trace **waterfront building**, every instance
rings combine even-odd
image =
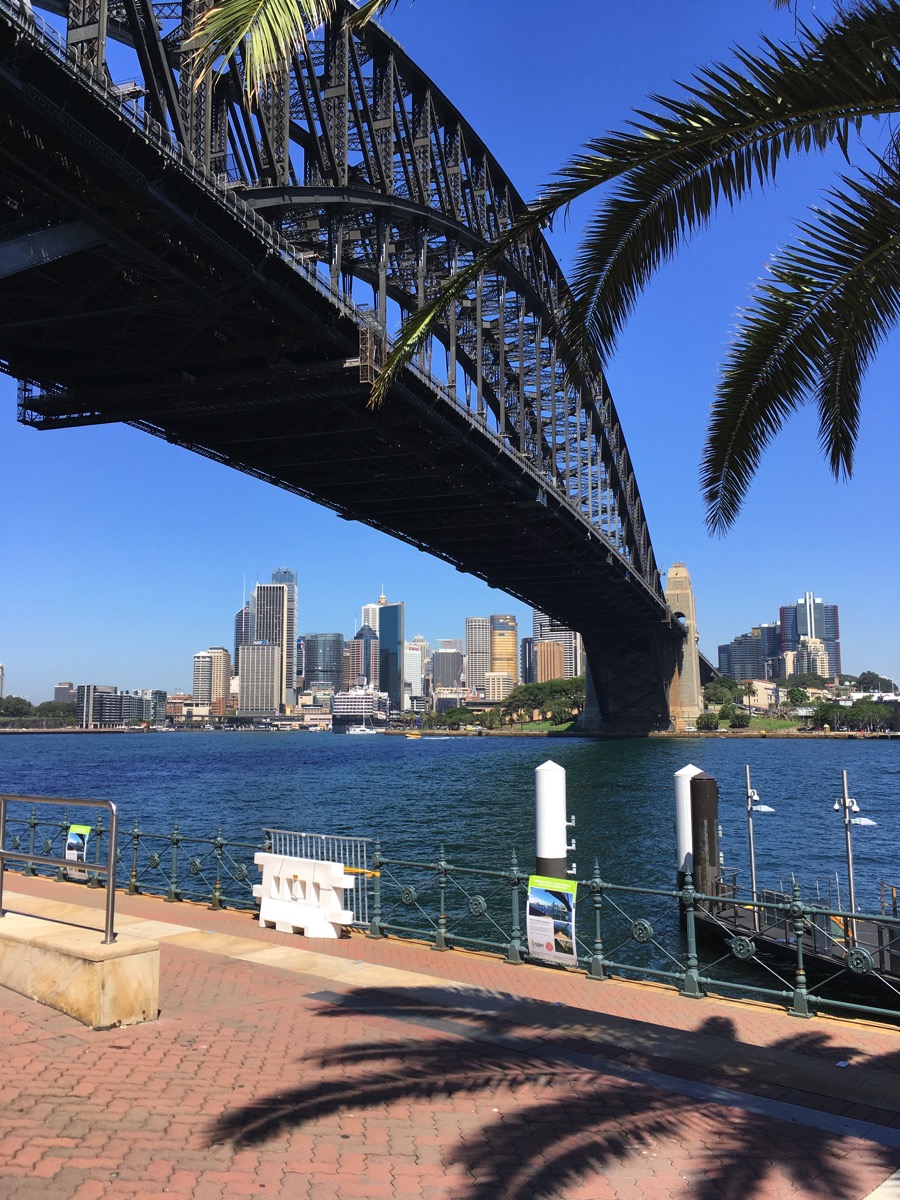
[[[490,674],[508,675],[511,679],[513,687],[518,681],[518,630],[515,616],[507,614],[495,614],[490,616],[491,662]],[[487,692],[487,679],[485,679],[485,687]]]
[[[536,668],[534,650],[534,637],[527,637],[520,640],[520,679],[523,684],[536,683]]]
[[[458,649],[438,647],[434,652],[432,658],[433,682],[434,689],[460,689],[463,670],[463,657]],[[467,681],[467,686],[470,691],[472,686]]]
[[[447,713],[453,709],[466,706],[467,694],[465,689],[436,689],[433,698],[434,711],[439,714]]]
[[[486,672],[485,679],[485,699],[490,702],[499,702],[505,700],[515,685],[515,680],[509,673],[493,672]]]
[[[563,646],[560,641],[540,640],[534,643],[535,661],[535,682],[542,683],[557,679],[564,678],[565,663]]]
[[[168,699],[166,691],[158,689],[152,689],[149,694],[150,708],[149,721],[154,724],[162,724],[165,722],[167,699]]]
[[[466,682],[469,690],[483,692],[485,687],[484,680],[485,673],[491,669],[491,634],[490,617],[467,617],[465,623]]]
[[[306,633],[303,638],[304,644],[305,668],[304,677],[306,689],[313,692],[323,688],[330,688],[332,692],[339,692],[343,686],[344,640],[342,633]]]
[[[539,610],[534,609],[533,614],[532,640],[535,645],[539,642],[557,642],[563,647],[563,671],[559,678],[575,678],[583,673],[583,648],[580,634]]]
[[[838,606],[826,604],[811,592],[806,592],[794,605],[781,606],[780,611],[781,651],[801,651],[801,638],[818,639],[823,643],[828,659],[827,671],[817,672],[827,678],[836,678],[842,673]]]
[[[209,706],[211,701],[212,681],[212,660],[209,652],[201,652],[193,656],[193,674],[192,695],[195,703]]]
[[[252,642],[251,629],[250,602],[246,602],[235,614],[234,621],[234,643],[233,670],[237,673],[239,658],[239,648]]]
[[[226,648],[219,646],[210,648],[208,652],[211,662],[210,697],[211,712],[215,715],[225,715],[225,710],[230,692],[230,681],[232,674],[232,665],[230,653]]]
[[[65,681],[59,683],[55,686],[53,699],[55,703],[69,703],[76,702],[77,698],[77,692],[72,682]],[[0,689],[0,696],[2,696],[2,689]]]
[[[239,684],[237,716],[242,717],[272,717],[281,713],[283,686],[283,658],[280,646],[262,641],[239,647]]]
[[[76,719],[80,728],[89,729],[100,727],[102,716],[102,701],[103,695],[117,694],[117,687],[110,685],[88,685],[78,685],[76,692]]]
[[[390,711],[402,712],[404,690],[403,683],[403,654],[405,642],[404,631],[404,602],[385,603],[379,607],[379,687],[388,694]]]

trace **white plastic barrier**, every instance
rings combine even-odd
[[[345,908],[343,892],[354,887],[354,877],[346,873],[341,863],[317,861],[262,852],[254,855],[254,861],[263,873],[262,883],[253,886],[253,894],[260,902],[259,924],[288,933],[300,933],[310,938],[339,938],[343,927],[353,924],[353,912]]]

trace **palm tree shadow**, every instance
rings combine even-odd
[[[320,1007],[314,1015],[324,1018],[346,1017],[348,1007],[361,1013],[385,1015],[409,1026],[409,1035],[347,1043],[300,1062],[301,1083],[224,1112],[208,1129],[208,1145],[227,1142],[239,1148],[256,1146],[325,1118],[375,1110],[393,1103],[435,1103],[463,1095],[484,1103],[485,1093],[497,1099],[496,1116],[445,1151],[445,1162],[464,1167],[472,1181],[460,1200],[540,1200],[613,1170],[641,1175],[654,1169],[654,1157],[667,1161],[673,1143],[697,1143],[704,1147],[684,1191],[698,1200],[752,1200],[773,1172],[781,1169],[795,1185],[816,1186],[835,1200],[856,1200],[855,1179],[834,1152],[840,1136],[796,1125],[779,1129],[778,1121],[712,1100],[706,1102],[635,1079],[609,1074],[608,1059],[617,1056],[606,1021],[588,1013],[594,1033],[535,1040],[536,1028],[525,1029],[513,1012],[485,1008],[483,995],[454,992],[454,1006],[446,1006],[446,990],[428,988],[387,993],[365,988]],[[809,1055],[850,1053],[811,1031],[779,1042],[776,1049]],[[730,1021],[711,1017],[696,1034],[699,1046],[736,1037]],[[877,1146],[887,1173],[900,1164],[898,1153]],[[869,1065],[895,1070],[900,1054]],[[559,1012],[547,1006],[546,1016]]]

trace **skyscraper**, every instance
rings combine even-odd
[[[281,649],[277,644],[257,642],[241,647],[239,653],[239,683],[238,716],[277,716],[282,704],[283,684],[283,665]]]
[[[241,609],[235,613],[234,622],[234,644],[233,667],[234,671],[238,672],[239,656],[239,650],[241,646],[250,644],[252,640],[251,631],[250,602],[246,602]]]
[[[293,570],[284,567],[273,570],[271,583],[285,585],[287,598],[286,615],[285,658],[284,669],[291,696],[284,702],[291,704],[295,703],[297,666],[296,651],[298,595],[297,574]]]
[[[580,635],[539,610],[533,610],[533,643],[550,641],[557,642],[563,647],[563,673],[561,677],[573,678],[583,674],[582,657],[582,647]]]
[[[363,678],[367,684],[377,688],[378,684],[378,639],[373,629],[367,625],[363,625],[352,640],[347,644],[350,655],[350,668],[351,682],[355,683],[358,678]]]
[[[281,687],[280,706],[292,706],[295,701],[295,661],[296,645],[294,627],[296,610],[290,611],[290,586],[283,583],[258,584],[253,591],[250,602],[251,643],[263,643],[279,647]]]
[[[437,648],[432,655],[434,689],[457,689],[460,685],[463,666],[463,657],[459,650],[452,648]]]
[[[514,686],[518,681],[518,639],[517,622],[515,616],[506,614],[495,614],[490,616],[490,639],[491,661],[490,673],[508,676]]]
[[[793,605],[781,606],[780,611],[781,639],[781,652],[801,650],[801,638],[820,639],[828,656],[828,677],[835,678],[842,672],[841,661],[839,615],[838,606],[825,604],[811,592],[807,592]]]
[[[421,644],[413,641],[405,644],[404,655],[404,692],[410,698],[421,698],[424,694],[424,661]]]
[[[484,674],[491,669],[491,626],[489,617],[468,617],[465,622],[466,684],[470,691],[478,690],[483,692],[485,685]]]
[[[212,683],[212,659],[210,653],[205,651],[193,655],[193,675],[192,696],[195,704],[209,706],[211,701]]]
[[[534,642],[536,682],[542,683],[557,679],[564,678],[563,672],[565,668],[563,645],[557,641],[547,640]]]
[[[388,695],[390,710],[398,712],[402,711],[404,689],[403,684],[403,658],[405,641],[404,632],[404,606],[402,602],[386,604],[379,606],[379,688]]]
[[[314,692],[318,689],[330,688],[335,692],[341,691],[343,685],[344,639],[342,633],[308,633],[304,635],[305,673],[305,685],[307,690]]]

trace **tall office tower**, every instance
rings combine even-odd
[[[404,690],[403,683],[403,655],[405,642],[404,631],[404,602],[390,603],[380,604],[379,615],[379,688],[388,695],[390,710],[398,712],[402,711]]]
[[[520,639],[520,676],[522,684],[536,683],[536,672],[534,648],[534,639],[530,637]]]
[[[419,646],[423,662],[423,666],[427,663],[431,655],[430,647],[428,642],[420,632],[411,639],[411,644]]]
[[[433,683],[435,689],[457,689],[460,685],[463,668],[463,657],[460,651],[454,648],[437,648],[433,653],[432,659]]]
[[[212,688],[212,658],[209,652],[201,652],[194,655],[193,662],[193,677],[192,696],[195,704],[209,706],[211,702]]]
[[[307,691],[315,692],[319,690],[330,688],[335,692],[341,691],[343,685],[344,639],[342,633],[308,633],[304,635],[305,673],[305,686]]]
[[[294,629],[295,613],[290,612],[290,586],[284,583],[256,584],[250,599],[251,637],[252,643],[264,642],[279,647],[281,666],[281,706],[292,706],[295,702],[296,675],[295,668],[295,636]],[[287,639],[290,626],[290,642]]]
[[[483,691],[485,686],[484,676],[491,666],[491,632],[490,619],[486,617],[467,617],[465,625],[466,681],[469,691]]]
[[[361,627],[367,626],[373,630],[377,636],[378,632],[379,606],[377,603],[362,605],[361,618]]]
[[[485,697],[487,701],[499,702],[505,700],[515,686],[515,682],[511,676],[504,672],[486,672],[485,679]]]
[[[465,653],[465,641],[461,638],[453,638],[451,639],[437,639],[435,644],[437,649],[457,650],[461,655]]]
[[[285,676],[289,683],[290,697],[286,702],[291,704],[295,703],[297,666],[296,651],[298,596],[297,575],[295,571],[283,567],[272,571],[272,583],[284,585],[287,591],[285,651]]]
[[[563,647],[561,643],[556,641],[538,641],[534,643],[535,659],[536,683],[542,683],[557,679],[564,678],[563,672],[565,668]]]
[[[841,674],[841,661],[839,615],[838,606],[825,604],[811,592],[807,592],[793,605],[780,607],[781,651],[799,651],[801,637],[816,638],[823,642],[828,656],[828,677],[834,678]]]
[[[229,651],[223,647],[211,647],[208,652],[211,662],[210,706],[214,714],[222,716],[226,714],[230,689],[230,682],[232,674],[232,663]]]
[[[54,696],[53,698],[55,703],[70,703],[76,701],[76,692],[73,683],[68,681],[58,682],[54,689]],[[2,696],[2,691],[0,691],[0,696]]]
[[[167,695],[166,691],[159,689],[154,689],[150,691],[150,721],[155,724],[160,724],[165,723]]]
[[[553,618],[538,610],[533,610],[533,642],[544,641],[553,641],[563,645],[564,665],[562,678],[575,678],[583,673],[583,649],[580,635]]]
[[[424,662],[421,644],[414,641],[405,644],[404,655],[404,694],[410,698],[421,698],[424,694]]]
[[[517,622],[515,616],[493,614],[490,619],[491,659],[490,673],[505,675],[511,678],[514,687],[518,681],[518,639]]]
[[[250,644],[252,640],[251,631],[251,614],[250,603],[246,602],[241,609],[235,613],[234,622],[234,644],[233,669],[237,673],[239,658],[239,650],[241,646]]]
[[[351,680],[354,684],[358,678],[363,678],[366,683],[374,687],[378,686],[378,639],[373,629],[367,625],[363,625],[353,638],[347,643],[350,656],[350,672]]]
[[[248,717],[266,716],[270,717],[278,714],[282,706],[283,684],[283,658],[280,645],[262,642],[241,646],[239,652],[239,686],[237,715]]]

